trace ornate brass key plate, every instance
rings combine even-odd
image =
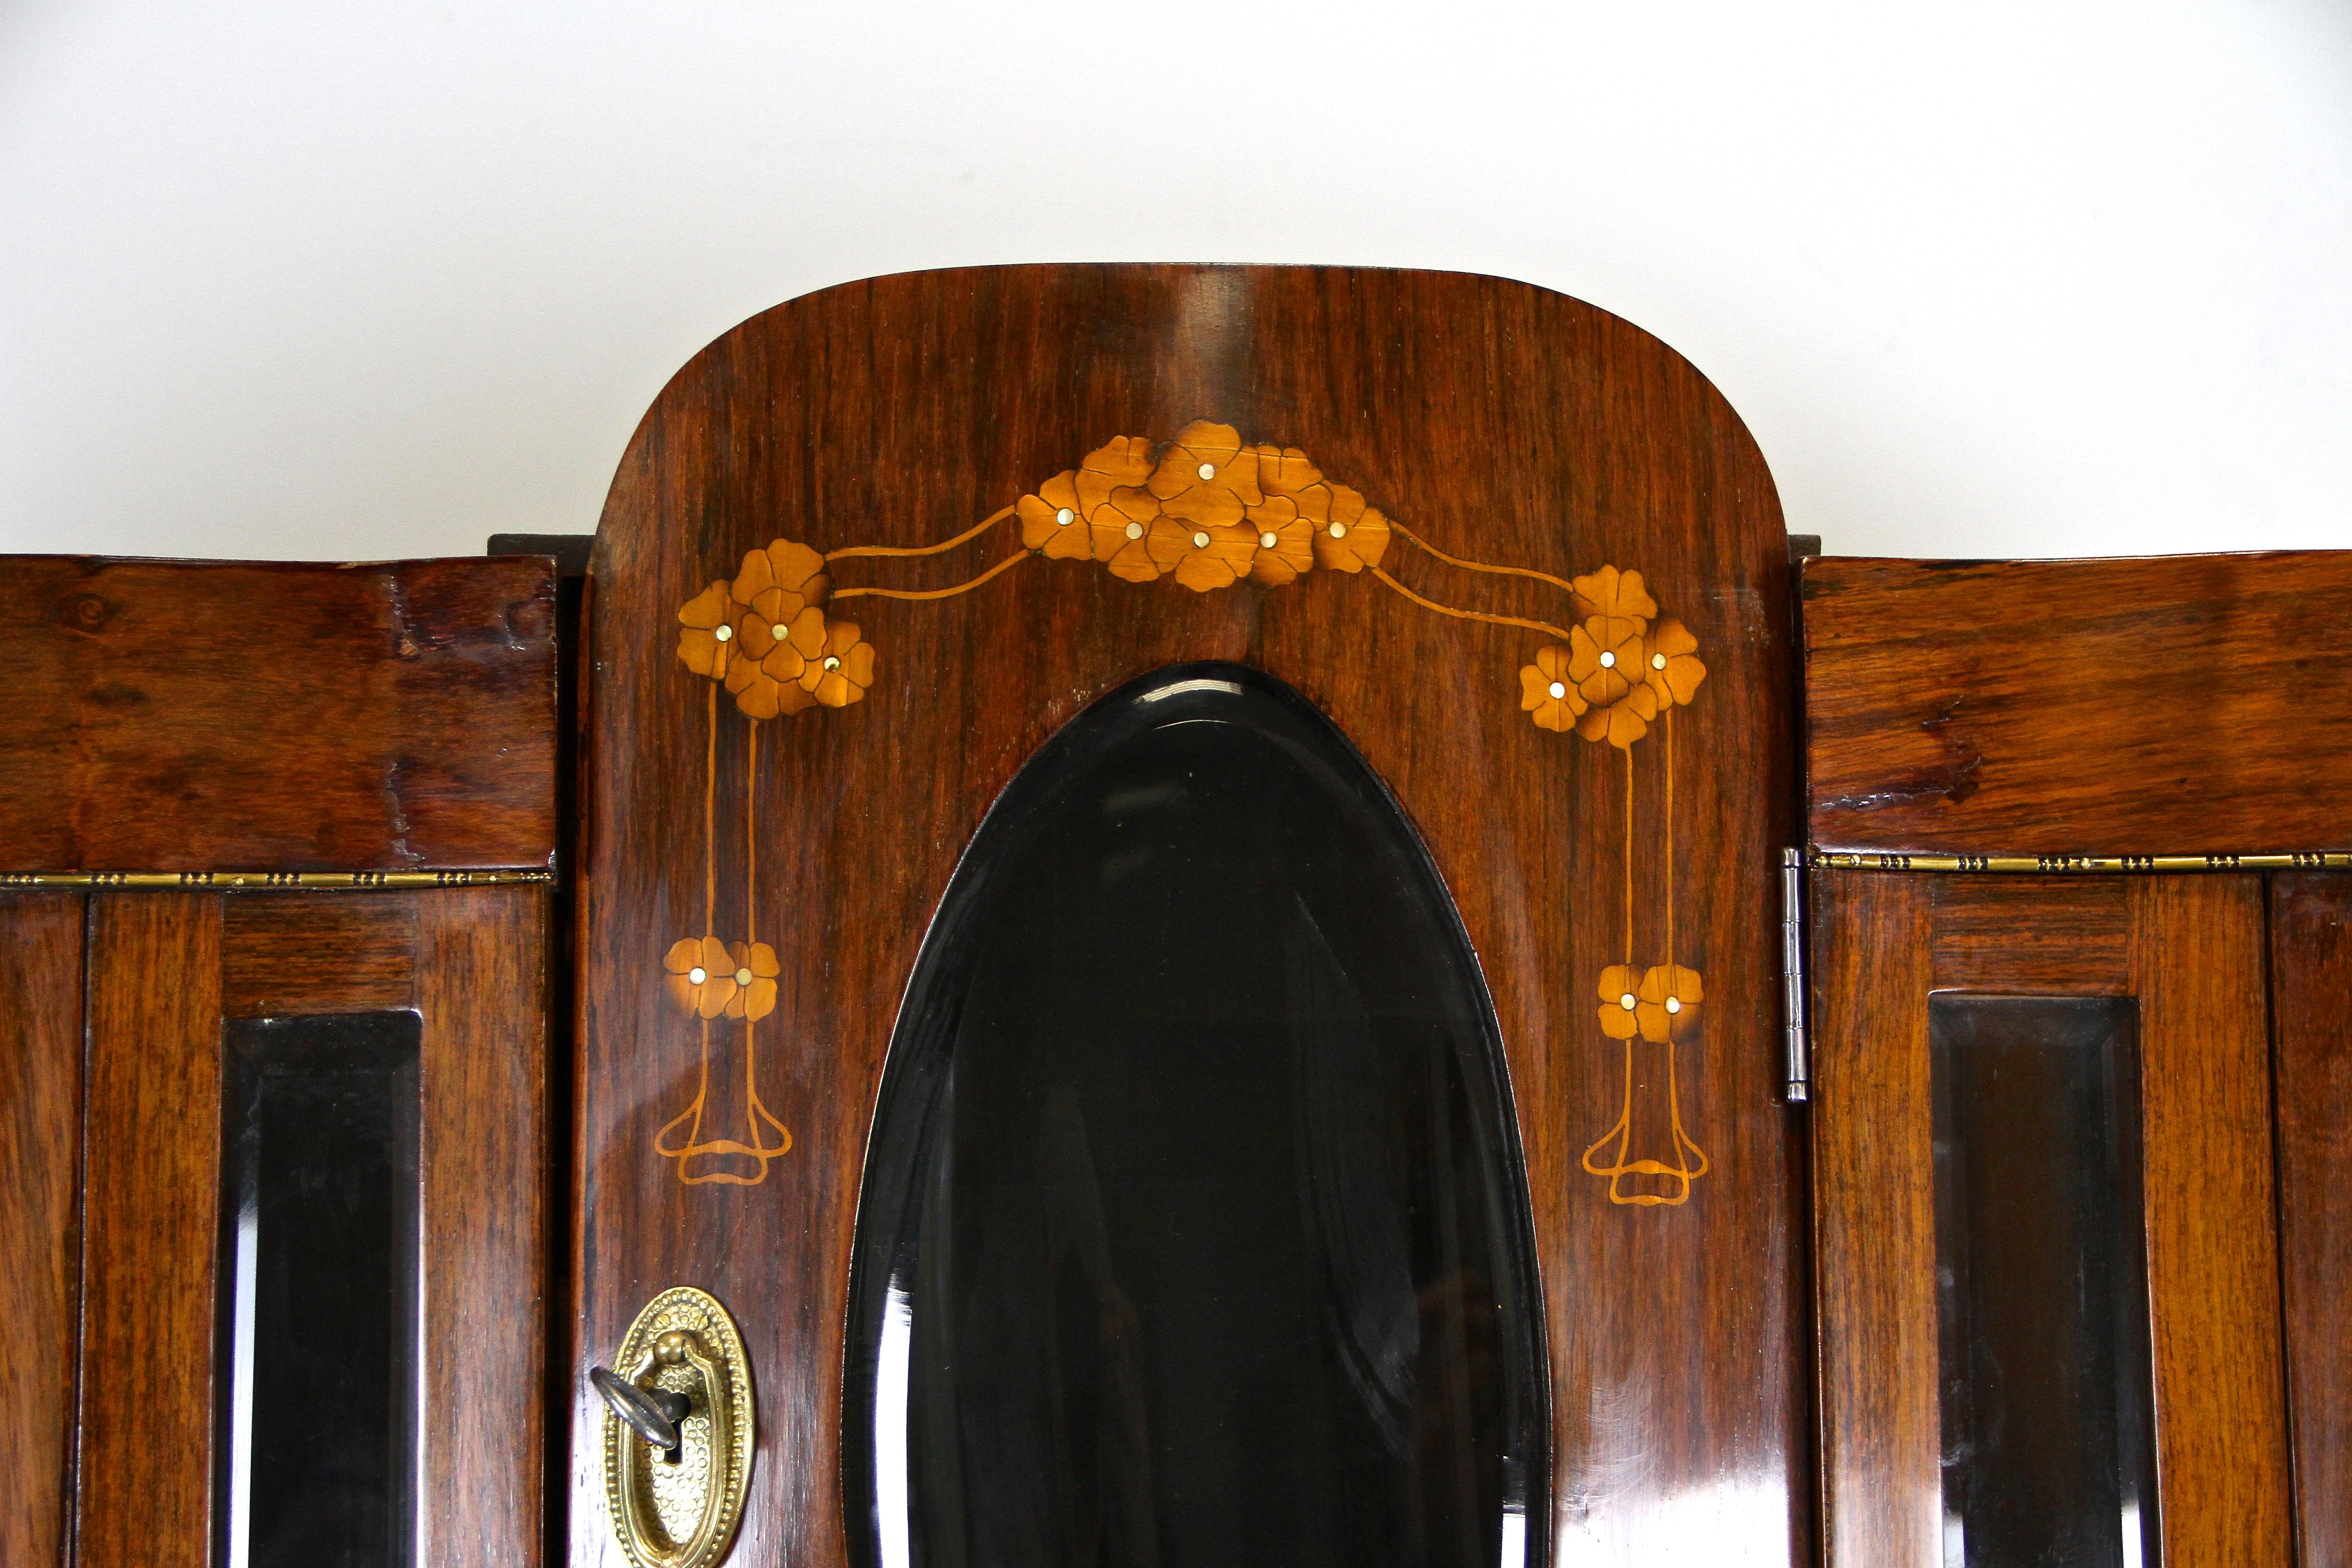
[[[752,1386],[741,1341],[728,1313],[713,1297],[691,1287],[676,1287],[650,1300],[631,1325],[614,1359],[615,1372],[598,1371],[594,1380],[606,1403],[603,1438],[604,1485],[614,1535],[633,1568],[711,1568],[727,1555],[740,1520],[756,1428]]]

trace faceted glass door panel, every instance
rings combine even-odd
[[[224,1102],[215,1561],[225,1568],[390,1568],[413,1563],[416,1508],[420,1018],[410,1012],[231,1021],[226,1027]]]
[[[2141,1158],[2137,1005],[2132,998],[1996,996],[1938,993],[1929,1000],[1945,1568],[2000,1568],[2026,1563],[2057,1568],[2153,1568],[2159,1560]]]
[[[853,1557],[866,1568],[1040,1568],[1066,1564],[1518,1567],[1543,1555],[1546,1458],[1539,1303],[1524,1178],[1492,1007],[1452,903],[1416,836],[1366,764],[1328,721],[1284,685],[1238,666],[1178,666],[1112,695],[1071,723],[1019,774],[971,845],[911,979],[877,1110],[858,1223],[844,1447]]]

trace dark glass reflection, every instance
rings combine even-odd
[[[1345,738],[1287,687],[1234,665],[1170,669],[1110,697],[1066,727],[1016,779],[973,841],[911,979],[877,1113],[859,1217],[845,1449],[853,1551],[863,1568],[1517,1567],[1543,1558],[1544,1409],[1538,1298],[1522,1174],[1492,1008],[1457,916],[1417,836]]]
[[[220,1272],[215,1561],[230,1568],[402,1568],[413,1562],[418,1204],[418,1017],[399,1013],[231,1021],[226,1030],[223,1230]]]
[[[2159,1560],[2142,1199],[2137,1003],[2127,998],[1997,997],[1940,993],[1930,999],[1946,1568],[2154,1568]]]

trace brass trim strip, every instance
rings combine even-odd
[[[0,889],[111,889],[150,890],[275,890],[367,891],[469,886],[552,885],[555,874],[544,869],[313,872],[259,871],[111,872],[0,872]]]
[[[1810,847],[1805,855],[1810,866],[1828,869],[2048,874],[2131,874],[2284,869],[2352,870],[2352,851],[2322,851],[2247,854],[2161,855],[2059,855],[2017,856],[1878,852]]]

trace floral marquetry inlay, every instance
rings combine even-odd
[[[966,531],[934,545],[816,547],[783,538],[745,553],[731,578],[716,578],[678,609],[677,659],[707,686],[713,775],[720,689],[751,726],[746,765],[755,775],[762,722],[857,704],[883,676],[886,662],[860,626],[836,612],[851,597],[932,602],[969,593],[1030,560],[1090,564],[1139,586],[1165,580],[1192,592],[1296,588],[1315,571],[1367,576],[1413,605],[1453,618],[1518,628],[1545,639],[1495,678],[1498,710],[1512,690],[1535,728],[1604,743],[1624,756],[1622,866],[1624,892],[1624,958],[1601,973],[1599,1032],[1622,1050],[1621,1116],[1582,1158],[1616,1204],[1680,1205],[1708,1163],[1682,1123],[1675,1051],[1699,1039],[1700,973],[1678,961],[1674,942],[1673,710],[1691,703],[1707,674],[1696,636],[1663,611],[1639,571],[1606,564],[1576,577],[1455,557],[1423,540],[1295,447],[1246,442],[1233,426],[1195,420],[1161,446],[1144,437],[1118,436]],[[770,947],[684,934],[663,955],[663,981],[678,1013],[702,1029],[703,1067],[695,1102],[656,1139],[686,1182],[759,1183],[792,1139],[759,1101],[753,1026],[775,1008],[781,967]],[[1401,581],[1389,567],[1399,542],[1454,569],[1543,584],[1563,595],[1570,613],[1560,624],[1441,603]],[[981,540],[1015,521],[1021,548],[952,587],[921,590],[833,581],[845,560],[941,555]],[[712,1068],[710,1026],[718,1020],[740,1021],[747,1111],[743,1138],[706,1137],[701,1122]],[[1653,875],[1663,889],[1664,962],[1638,965],[1633,949],[1637,842],[1660,847]],[[1654,733],[1663,735],[1664,807],[1645,831],[1635,806],[1633,750]],[[715,775],[707,789],[705,932],[715,916],[718,852]],[[747,779],[743,859],[748,910],[756,795]],[[1640,1087],[1663,1090],[1664,1107],[1642,1107]],[[1636,1130],[1656,1121],[1664,1131],[1646,1138]]]

